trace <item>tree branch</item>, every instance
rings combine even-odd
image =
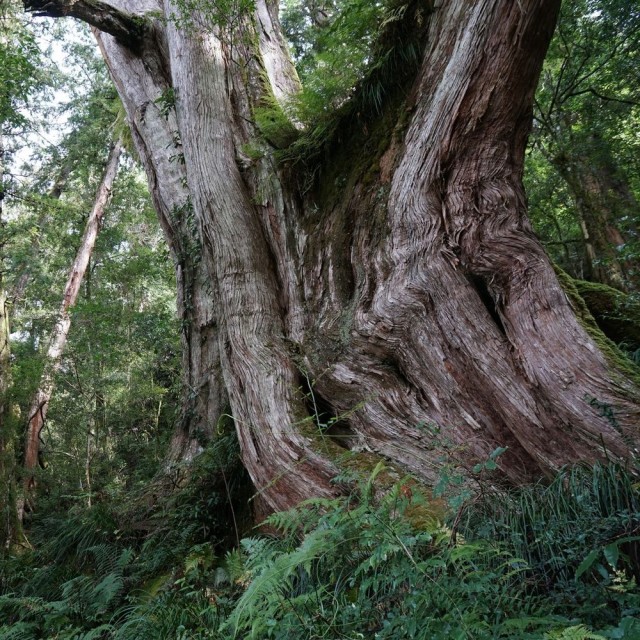
[[[135,52],[141,51],[146,24],[144,18],[116,9],[107,2],[100,0],[23,0],[24,9],[38,17],[73,17],[87,23],[100,31],[112,35],[124,46]]]
[[[568,98],[577,96],[589,93],[602,100],[605,101],[615,102],[628,105],[635,106],[639,106],[640,102],[636,100],[628,99],[618,98],[614,96],[607,96],[600,93],[596,90],[590,87],[583,90],[574,92],[570,94],[568,94]]]

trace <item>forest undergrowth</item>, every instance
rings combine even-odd
[[[290,511],[271,515],[259,528],[251,529],[242,513],[229,513],[229,501],[246,492],[246,479],[237,462],[235,438],[229,434],[200,456],[189,484],[148,510],[144,519],[132,517],[132,508],[140,510],[144,497],[127,495],[89,507],[78,505],[63,513],[50,501],[31,524],[32,550],[2,560],[0,579],[0,638],[5,639],[246,639],[443,639],[526,638],[537,639],[640,638],[640,489],[635,470],[612,464],[563,470],[553,481],[516,489],[499,488],[492,479],[496,454],[467,474],[452,463],[443,465],[442,481],[429,497],[409,477],[382,491],[382,464],[368,478],[340,477],[336,481],[353,489],[341,498],[309,501]],[[225,476],[224,491],[214,479]]]

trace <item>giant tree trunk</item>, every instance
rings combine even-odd
[[[92,24],[125,107],[156,205],[177,264],[187,366],[208,389],[206,400],[201,397],[209,426],[217,420],[228,394],[245,464],[261,496],[277,510],[311,496],[330,495],[340,489],[330,481],[342,465],[367,466],[380,456],[400,472],[409,471],[427,482],[434,480],[443,443],[469,463],[483,458],[499,445],[510,448],[500,459],[501,470],[515,481],[531,478],[578,460],[625,457],[639,444],[640,392],[606,357],[580,323],[527,219],[521,173],[534,89],[558,12],[559,0],[450,0],[433,7],[418,1],[408,3],[398,38],[418,27],[426,30],[423,60],[403,90],[391,90],[379,116],[350,111],[312,167],[280,166],[253,121],[254,108],[294,93],[299,86],[280,33],[275,1],[257,0],[255,13],[236,22],[233,34],[194,11],[187,30],[157,18],[178,13],[171,1],[51,2],[25,1],[26,6],[52,16],[74,15]],[[303,170],[316,177],[315,187],[300,191]],[[264,157],[246,157],[246,144],[261,146]],[[194,241],[189,222],[192,208],[201,241]],[[160,108],[170,96],[176,107],[164,116]]]
[[[110,150],[104,174],[97,192],[93,207],[87,222],[82,239],[68,277],[59,311],[50,339],[40,383],[33,397],[28,415],[25,444],[23,492],[18,502],[18,518],[23,521],[25,505],[35,485],[34,471],[37,466],[41,432],[45,423],[49,405],[53,392],[56,375],[60,367],[71,324],[71,308],[75,305],[85,273],[89,264],[104,214],[111,196],[113,186],[117,173],[119,160],[122,152],[122,144],[119,140]]]

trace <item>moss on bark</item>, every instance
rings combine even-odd
[[[622,345],[627,349],[633,351],[640,349],[640,297],[624,293],[612,287],[599,283],[575,280],[576,289],[585,302],[597,324],[606,336],[614,342]]]
[[[633,363],[613,340],[613,334],[605,333],[605,325],[601,326],[597,318],[602,318],[601,323],[607,314],[606,310],[610,308],[612,314],[616,313],[614,303],[620,295],[623,299],[630,297],[625,294],[605,285],[586,282],[574,279],[555,264],[555,270],[559,280],[579,321],[605,356],[613,369],[618,371],[636,383],[640,385],[640,368]],[[633,311],[630,311],[624,322],[620,326],[630,326],[635,325],[636,330],[640,332],[640,322],[633,317]]]

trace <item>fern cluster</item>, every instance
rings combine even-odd
[[[522,578],[528,584],[528,593],[542,593],[559,608],[568,607],[584,622],[591,625],[616,624],[622,619],[640,616],[640,596],[636,584],[640,577],[640,491],[637,477],[619,464],[597,465],[590,467],[579,466],[562,471],[549,485],[541,483],[509,491],[491,491],[482,499],[469,504],[459,528],[465,537],[483,540],[495,546],[506,547],[525,562]],[[635,633],[640,637],[640,624],[634,624]]]
[[[4,560],[0,602],[0,638],[116,639],[245,640],[373,639],[378,640],[522,639],[553,640],[619,638],[630,640],[640,638],[640,594],[636,584],[639,490],[634,476],[616,465],[563,472],[552,484],[507,492],[487,486],[459,512],[453,529],[433,518],[433,508],[409,479],[384,492],[377,489],[380,466],[348,496],[307,502],[288,512],[274,514],[264,523],[271,533],[246,537],[233,547],[209,521],[219,512],[222,496],[208,504],[205,477],[215,477],[231,451],[205,455],[184,495],[161,511],[160,526],[140,538],[118,521],[118,515],[100,506],[64,518],[59,516],[40,521],[39,551]]]

